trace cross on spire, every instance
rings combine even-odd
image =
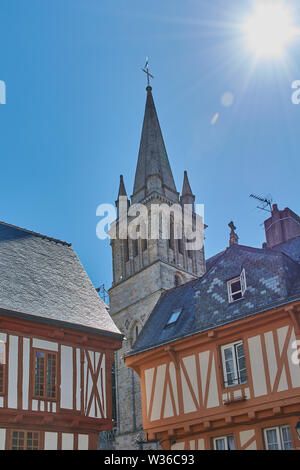
[[[149,71],[149,61],[147,56],[146,61],[146,63],[144,68],[142,70],[147,76],[147,83],[149,87],[150,85],[150,78],[154,79],[154,77]]]

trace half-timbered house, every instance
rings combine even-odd
[[[157,440],[166,449],[230,450],[237,449],[300,449],[300,443],[295,429],[300,415],[300,368],[297,348],[300,344],[300,218],[288,208],[281,212],[274,204],[271,216],[265,223],[267,241],[261,249],[239,245],[232,222],[229,248],[206,261],[206,273],[202,277],[170,290],[162,295],[126,359],[126,365],[134,369],[140,376],[142,398],[143,426],[149,440]]]
[[[112,429],[111,408],[111,369],[115,350],[121,347],[122,336],[111,319],[105,305],[98,295],[70,244],[0,222],[0,440],[0,449],[82,450],[96,449],[99,432]]]

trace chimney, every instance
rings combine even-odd
[[[269,249],[296,237],[300,236],[300,217],[288,208],[281,210],[278,209],[277,204],[274,204],[271,213],[271,217],[264,222],[266,236],[267,246]]]

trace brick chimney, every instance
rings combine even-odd
[[[277,204],[274,204],[272,208],[271,217],[264,222],[266,237],[267,244],[268,249],[273,247],[296,237],[300,235],[300,217],[288,208],[281,210],[278,209]]]

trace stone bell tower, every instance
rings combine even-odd
[[[125,239],[117,238],[111,240],[113,264],[113,284],[109,291],[110,301],[110,313],[114,321],[125,337],[122,349],[117,352],[115,363],[116,411],[116,432],[113,447],[117,449],[138,449],[137,440],[143,439],[140,392],[138,375],[124,365],[123,356],[129,351],[155,305],[163,292],[204,274],[205,270],[205,263],[203,247],[198,250],[187,250],[182,240],[174,239],[174,225],[170,230],[170,239],[150,239]],[[129,200],[122,175],[116,204],[119,210],[120,196],[128,207],[138,203],[146,206],[149,211],[153,204],[180,205],[189,204],[194,205],[195,198],[192,193],[188,178],[185,171],[181,198],[177,191],[168,158],[152,95],[152,88],[148,84],[145,112],[134,184],[133,194]],[[119,214],[116,222],[117,232],[121,222]]]

